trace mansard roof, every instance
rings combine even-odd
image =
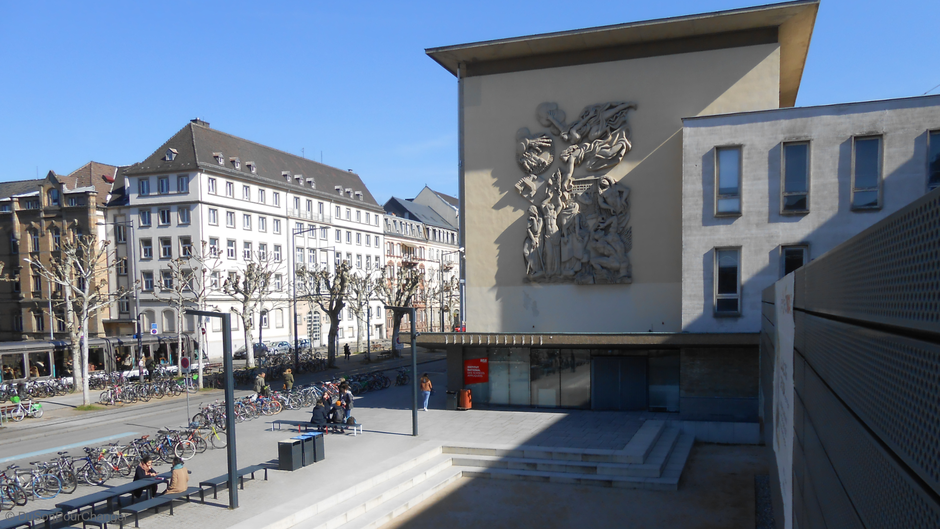
[[[385,212],[397,215],[398,217],[423,223],[426,225],[452,230],[457,230],[457,227],[452,225],[434,210],[427,206],[415,203],[409,200],[392,197],[385,205]]]

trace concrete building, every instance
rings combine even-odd
[[[162,334],[175,332],[178,314],[158,297],[161,285],[171,281],[169,263],[204,243],[207,253],[217,261],[210,278],[211,292],[206,305],[227,312],[236,302],[220,288],[232,272],[244,270],[248,262],[261,262],[275,270],[270,294],[258,308],[253,325],[254,341],[293,341],[295,316],[299,338],[309,338],[314,346],[325,345],[329,320],[316,304],[299,302],[297,314],[293,316],[293,270],[300,266],[333,267],[344,259],[355,268],[364,268],[363,262],[380,260],[383,240],[382,210],[358,175],[217,131],[201,120],[193,120],[144,160],[121,172],[122,205],[108,210],[109,238],[116,241],[119,256],[137,264],[114,279],[119,284],[141,283],[140,308],[131,310],[131,299],[119,305],[119,313],[133,321],[138,311],[144,329]],[[220,355],[222,337],[219,319],[213,319],[204,332],[210,355]],[[183,319],[183,332],[195,335],[200,324],[189,317]],[[355,326],[342,325],[342,341],[355,340]],[[237,317],[233,317],[233,332],[243,328]],[[244,345],[239,333],[234,333],[235,347]]]
[[[448,348],[449,388],[472,388],[475,402],[503,405],[672,411],[701,440],[758,442],[758,333],[760,329],[760,292],[788,268],[798,266],[927,191],[929,142],[940,125],[940,106],[937,97],[803,109],[794,108],[819,2],[805,1],[431,49],[426,53],[458,78],[460,157],[460,235],[467,254],[464,271],[467,334],[421,335],[419,344]]]
[[[386,253],[384,265],[390,278],[404,267],[417,268],[423,278],[414,302],[418,332],[451,330],[459,318],[458,264],[461,253],[457,244],[458,238],[457,227],[430,206],[411,200],[392,197],[384,206],[386,214],[385,219]],[[430,192],[429,203],[443,206],[438,208],[446,214],[450,213],[449,203],[435,192]],[[401,332],[410,332],[411,323],[403,320]],[[392,329],[392,314],[387,314],[389,334]],[[430,190],[426,186],[422,193]]]

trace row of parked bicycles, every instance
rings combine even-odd
[[[61,378],[55,379],[42,379],[0,384],[0,403],[6,402],[18,395],[21,399],[36,398],[45,398],[64,395],[68,393],[74,388],[71,379]]]
[[[75,457],[66,452],[57,452],[56,457],[48,461],[30,461],[31,468],[24,468],[11,464],[0,475],[0,509],[7,510],[26,505],[30,499],[50,499],[62,494],[71,494],[81,485],[101,485],[115,477],[131,477],[143,456],[150,456],[155,464],[171,463],[174,457],[188,460],[210,448],[224,448],[227,444],[227,437],[224,431],[210,425],[202,427],[191,425],[187,428],[159,430],[155,435],[146,435],[125,445],[114,443],[101,447],[85,447],[83,456]]]
[[[177,396],[185,392],[195,393],[198,389],[192,384],[187,384],[185,379],[176,380],[170,379],[165,379],[160,381],[150,382],[137,382],[123,381],[105,389],[99,396],[99,403],[105,405],[112,405],[132,403],[139,401],[146,402],[152,399],[160,399],[166,396]]]

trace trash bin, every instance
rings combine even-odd
[[[308,435],[312,436],[313,456],[313,462],[319,462],[325,458],[324,441],[324,436],[322,432],[316,432],[308,434]]]
[[[471,389],[461,389],[459,393],[458,405],[457,410],[468,410],[472,408]]]
[[[291,439],[301,441],[302,462],[302,466],[308,466],[314,462],[314,455],[313,438],[311,434],[304,434]]]
[[[302,441],[295,439],[288,439],[278,442],[278,450],[279,470],[293,471],[302,467]]]
[[[456,410],[458,402],[458,396],[456,391],[446,391],[446,401],[445,410]]]

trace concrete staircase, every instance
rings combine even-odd
[[[682,433],[677,426],[658,421],[647,421],[623,450],[605,450],[518,446],[445,445],[421,454],[394,468],[268,525],[269,528],[377,528],[403,514],[462,477],[526,480],[553,483],[589,485],[630,489],[675,490],[695,439]]]

